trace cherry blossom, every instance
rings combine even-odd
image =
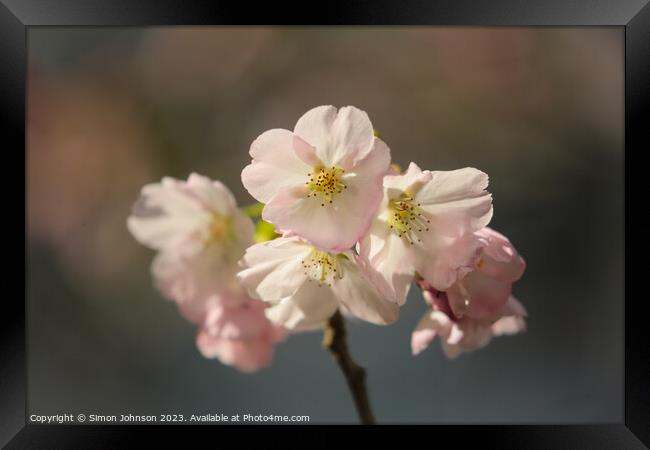
[[[265,205],[262,215],[263,219],[271,223],[282,233],[300,236],[322,249],[334,253],[349,250],[367,231],[382,197],[382,178],[390,165],[390,151],[386,144],[374,135],[373,127],[366,113],[352,106],[344,107],[338,110],[332,106],[320,106],[310,110],[299,119],[293,132],[283,129],[273,129],[265,132],[252,143],[250,152],[253,162],[242,171],[242,182],[253,197]]]
[[[247,250],[242,262],[244,268],[237,276],[252,297],[263,300],[272,306],[266,311],[268,318],[275,323],[291,329],[308,328],[321,325],[339,309],[351,315],[375,324],[387,324],[396,321],[398,317],[398,305],[385,299],[375,283],[379,281],[367,269],[367,263],[361,258],[351,252],[342,252],[335,254],[321,250],[296,236],[279,238],[265,243],[256,244]]]

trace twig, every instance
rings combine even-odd
[[[369,402],[366,386],[366,374],[365,370],[354,362],[349,352],[346,339],[346,333],[344,319],[338,310],[327,322],[324,328],[323,346],[329,350],[341,369],[345,377],[353,398],[360,420],[362,424],[374,424],[375,420]]]

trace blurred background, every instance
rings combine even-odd
[[[410,332],[425,309],[418,289],[412,289],[398,324],[385,327],[350,322],[350,344],[354,357],[368,369],[371,402],[380,423],[573,423],[622,421],[623,407],[623,28],[296,27],[49,28],[29,28],[27,184],[28,244],[28,408],[30,414],[82,413],[91,414],[310,414],[312,423],[357,423],[356,414],[341,373],[320,345],[321,333],[298,334],[277,347],[273,366],[250,376],[212,360],[203,359],[194,345],[195,329],[153,288],[148,267],[154,253],[137,244],[124,225],[141,186],[168,175],[184,179],[192,170],[228,184],[242,205],[254,202],[240,183],[240,171],[249,161],[248,146],[262,131],[277,127],[291,129],[305,111],[320,104],[354,105],[368,112],[375,128],[392,149],[393,161],[405,167],[412,159],[424,168],[443,171],[472,165],[488,173],[496,211],[491,226],[509,236],[529,265],[514,292],[529,311],[528,331],[523,335],[497,338],[485,349],[447,361],[437,343],[417,357],[410,356]]]

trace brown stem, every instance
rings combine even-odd
[[[369,402],[366,386],[366,373],[365,369],[356,364],[350,355],[346,339],[346,333],[344,319],[338,310],[327,322],[324,328],[323,346],[328,349],[341,369],[345,377],[354,401],[356,409],[362,424],[374,424],[375,420]]]

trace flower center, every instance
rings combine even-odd
[[[309,192],[306,197],[320,197],[322,207],[327,203],[332,203],[336,195],[342,193],[347,187],[341,178],[345,172],[342,168],[338,167],[324,168],[326,167],[316,167],[312,172],[307,174],[308,180],[306,183]]]
[[[313,280],[318,282],[319,286],[326,284],[332,287],[333,282],[343,277],[341,266],[338,261],[340,255],[334,256],[326,252],[315,249],[313,249],[310,254],[305,260],[301,261],[303,267],[305,271],[304,273],[309,277],[310,281]]]
[[[231,222],[229,218],[212,212],[211,218],[208,225],[205,229],[203,239],[206,246],[223,242],[230,239],[232,231]]]
[[[388,206],[388,217],[387,221],[390,229],[397,233],[399,237],[404,237],[411,245],[416,241],[421,243],[421,233],[429,231],[428,225],[431,221],[423,216],[423,211],[420,207],[420,203],[415,203],[411,194],[404,192],[398,198],[390,200]]]

